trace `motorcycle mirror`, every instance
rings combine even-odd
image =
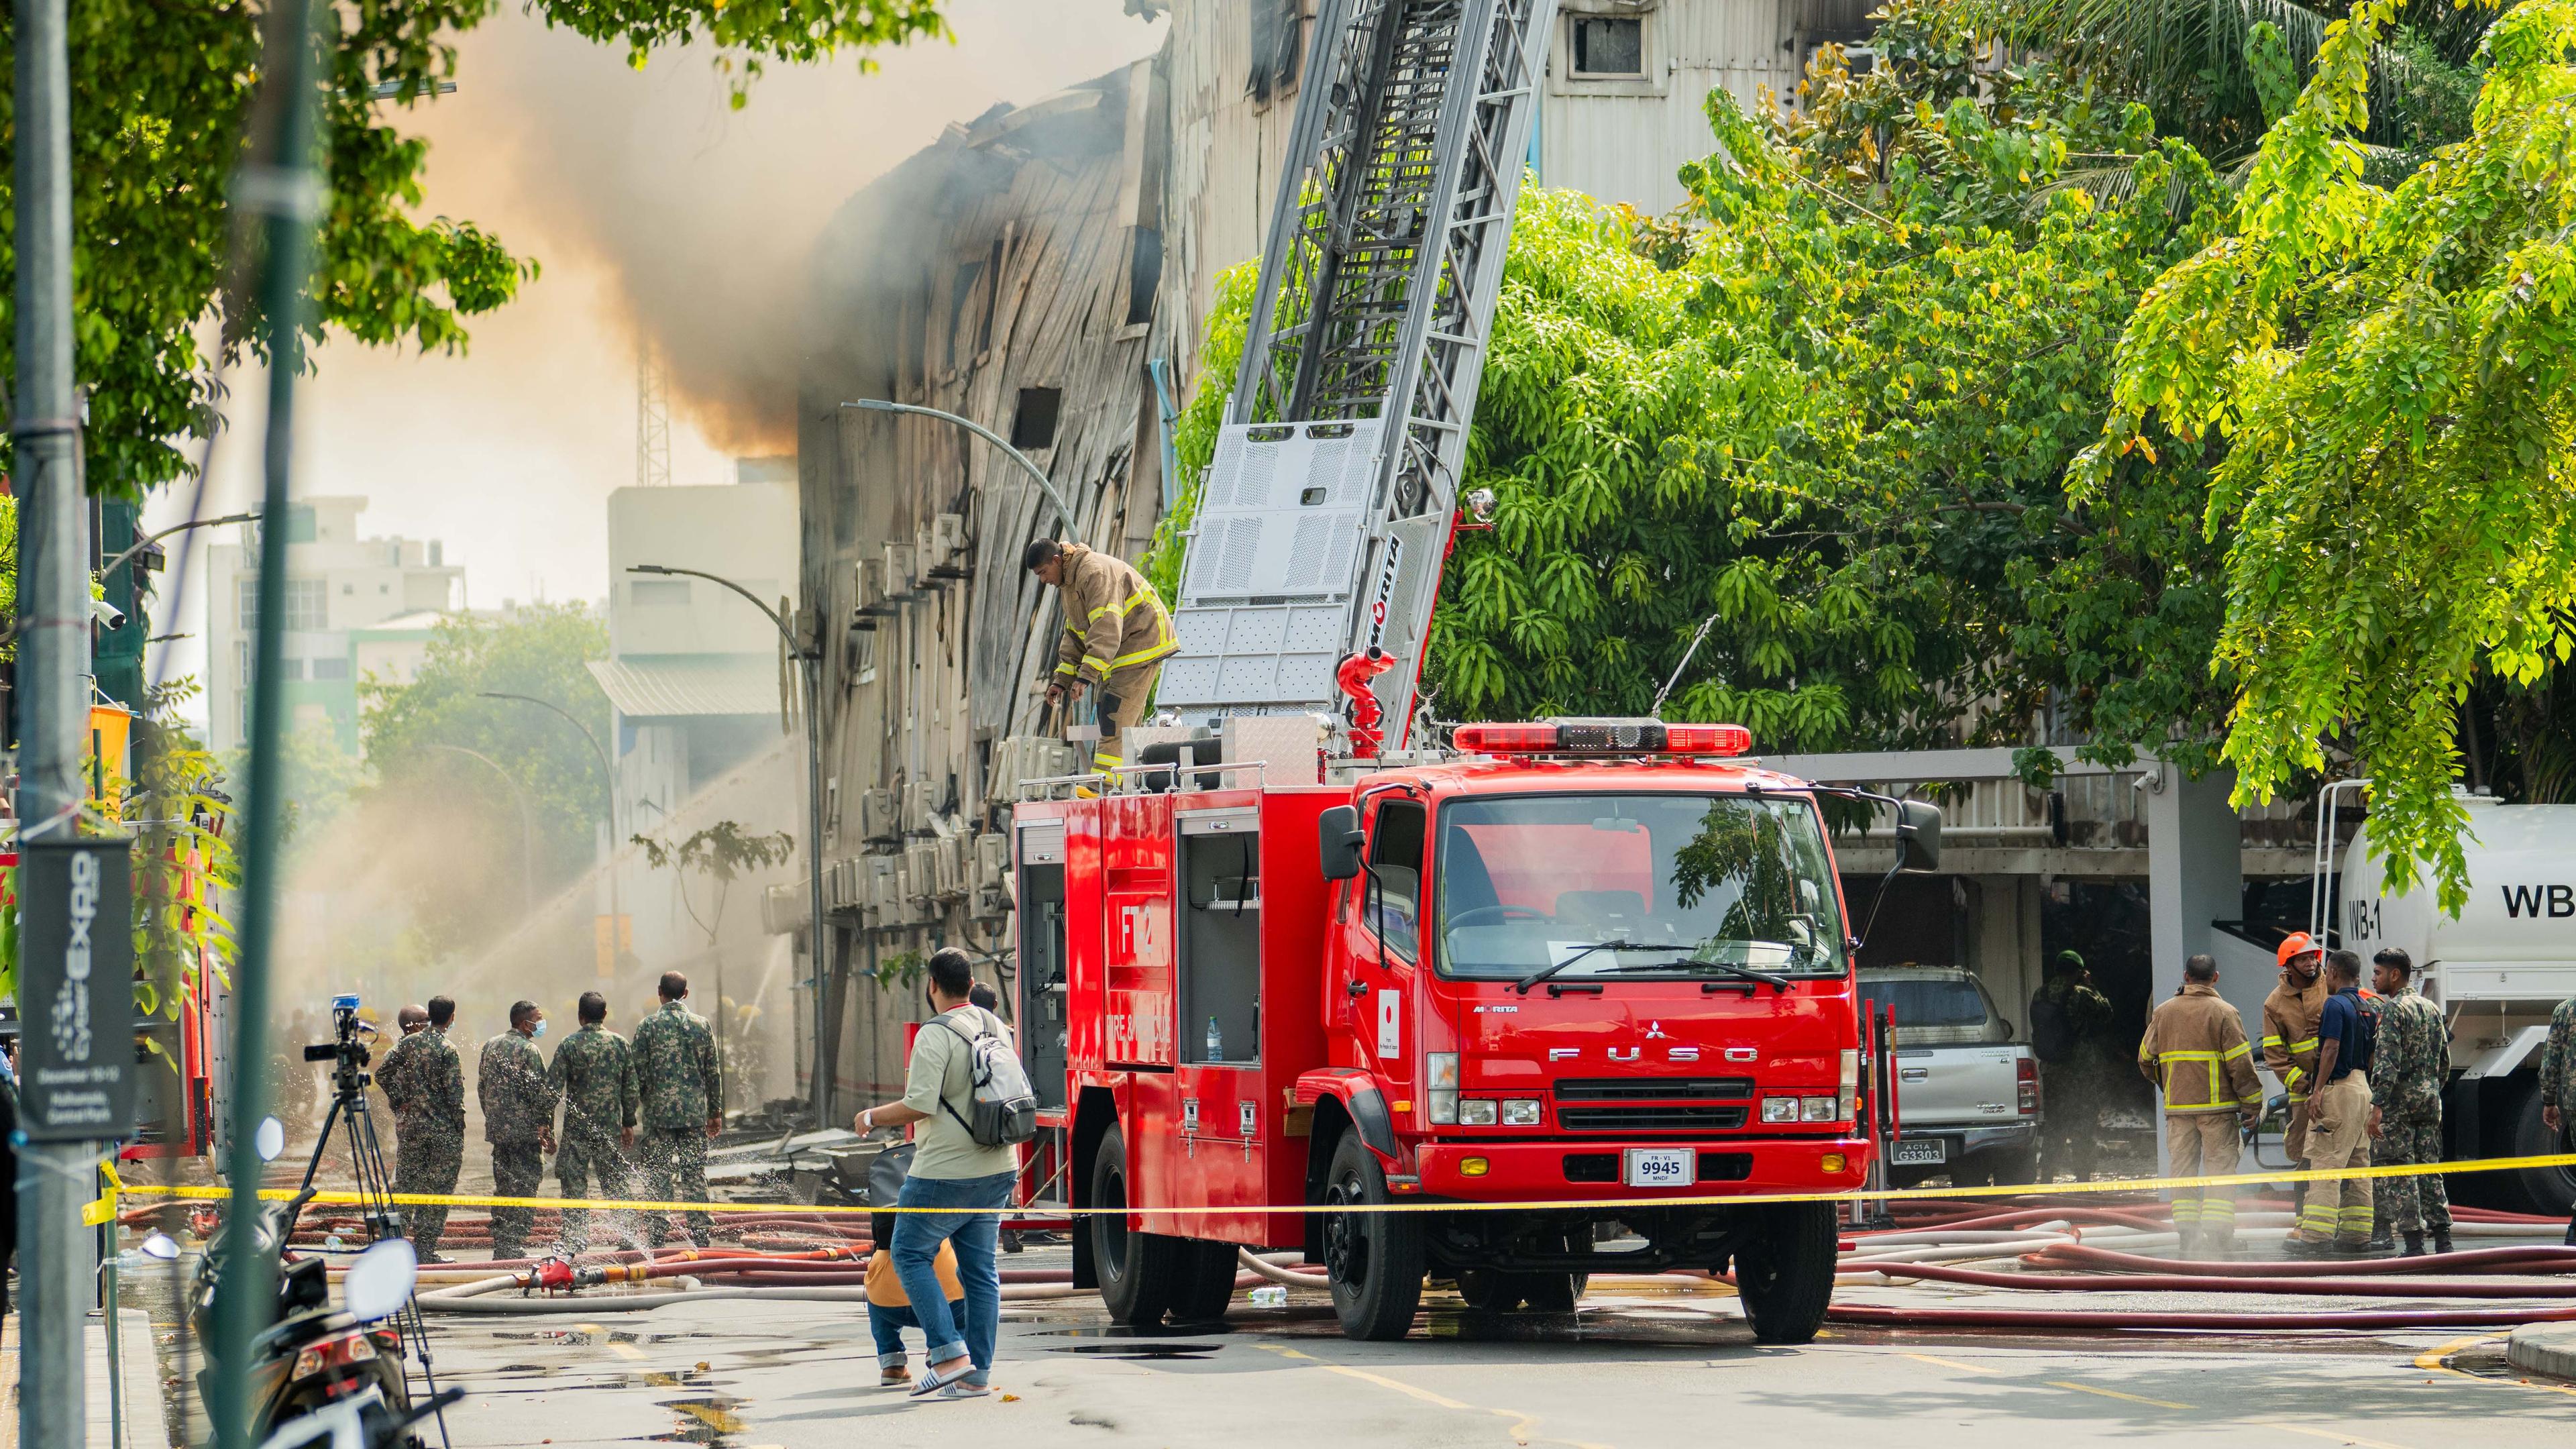
[[[175,1239],[163,1232],[154,1232],[139,1245],[139,1249],[145,1256],[163,1261],[173,1261],[179,1256],[180,1248]]]
[[[285,1134],[282,1122],[275,1115],[262,1118],[255,1131],[254,1146],[263,1163],[273,1161],[281,1155],[285,1146]]]
[[[373,1245],[352,1262],[343,1280],[343,1308],[359,1322],[372,1322],[392,1315],[410,1298],[416,1278],[417,1260],[413,1246],[407,1239],[391,1238]]]

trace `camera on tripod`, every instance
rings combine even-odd
[[[358,1016],[360,997],[354,993],[336,995],[331,1002],[334,1041],[303,1046],[303,1060],[309,1063],[335,1061],[335,1085],[339,1090],[355,1092],[366,1084],[362,1074],[371,1061],[371,1050],[361,1037],[375,1035],[376,1028]]]

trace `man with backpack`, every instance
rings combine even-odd
[[[2307,1120],[2305,1167],[2318,1172],[2342,1172],[2369,1166],[2371,1141],[2381,1130],[2381,1109],[2373,1104],[2369,1074],[2376,1028],[2358,993],[2360,963],[2357,954],[2339,949],[2328,956],[2324,978],[2329,988],[2318,1017],[2316,1087],[2300,1108]],[[2366,1256],[2373,1225],[2372,1182],[2366,1176],[2315,1179],[2304,1199],[2296,1229],[2285,1246],[2286,1257]]]
[[[2074,950],[2064,950],[2052,961],[2049,979],[2032,998],[2030,1010],[2032,1053],[2041,1065],[2044,1111],[2041,1132],[2043,1183],[2069,1172],[2079,1182],[2093,1177],[2099,1140],[2099,1117],[2108,1085],[2100,1042],[2115,1013],[2107,998],[2093,986],[2083,956]]]
[[[999,1324],[999,1283],[996,1256],[1000,1209],[1007,1207],[1018,1169],[1016,1145],[1034,1133],[1034,1099],[1001,1020],[969,1001],[974,984],[969,956],[955,948],[942,948],[927,963],[930,1016],[915,1037],[903,1099],[858,1113],[853,1129],[861,1133],[919,1123],[912,1165],[901,1190],[890,1257],[928,1341],[928,1368],[912,1392],[914,1397],[971,1398],[986,1395]],[[953,1246],[956,1276],[964,1290],[964,1321],[956,1321],[936,1269],[942,1244]]]

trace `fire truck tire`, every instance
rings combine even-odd
[[[1359,1212],[1322,1214],[1321,1231],[1333,1304],[1346,1337],[1362,1341],[1394,1341],[1409,1333],[1424,1287],[1427,1255],[1420,1217],[1414,1213]],[[1323,1202],[1327,1206],[1387,1203],[1391,1198],[1381,1166],[1355,1132],[1347,1132],[1338,1140],[1326,1175]]]
[[[1105,1209],[1086,1218],[1100,1293],[1112,1321],[1125,1326],[1159,1325],[1172,1301],[1177,1240],[1130,1230],[1120,1209],[1128,1206],[1127,1157],[1121,1128],[1110,1126],[1095,1148],[1091,1169],[1089,1206]]]
[[[2516,1090],[2507,1107],[2507,1132],[2500,1155],[2543,1156],[2576,1151],[2576,1120],[2563,1113],[2561,1130],[2553,1133],[2544,1122],[2538,1074],[2516,1073],[2510,1080]],[[2546,1166],[2496,1173],[2506,1208],[2554,1217],[2568,1211],[2571,1200],[2576,1200],[2576,1171],[2564,1166]]]
[[[1174,1274],[1169,1299],[1169,1316],[1174,1323],[1214,1323],[1223,1319],[1234,1292],[1238,1270],[1238,1248],[1232,1243],[1187,1239],[1169,1239],[1178,1271]]]
[[[1837,1228],[1830,1204],[1790,1203],[1755,1208],[1753,1233],[1733,1255],[1737,1287],[1757,1341],[1768,1344],[1801,1344],[1811,1341],[1823,1324],[1830,1302],[1836,1268]]]

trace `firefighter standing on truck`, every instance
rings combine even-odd
[[[2213,957],[2201,953],[2186,960],[2182,991],[2157,1006],[2138,1049],[2138,1067],[2163,1093],[2170,1175],[2180,1178],[2216,1176],[2235,1172],[2241,1157],[2239,1121],[2250,1127],[2260,1112],[2262,1093],[2240,1015],[2217,991],[2218,968]],[[2227,1259],[2236,1220],[2232,1187],[2175,1188],[2171,1210],[2184,1258]]]
[[[2264,1067],[2283,1083],[2290,1104],[2283,1146],[2292,1163],[2304,1163],[2308,1126],[2307,1103],[2316,1086],[2317,1025],[2328,990],[2320,975],[2324,949],[2305,932],[2293,932],[2278,945],[2279,983],[2263,1002],[2261,1043]],[[2304,1199],[2308,1185],[2299,1183],[2293,1197]]]
[[[1094,708],[1101,733],[1091,763],[1095,771],[1107,771],[1124,762],[1122,734],[1139,722],[1152,695],[1162,660],[1178,648],[1167,611],[1153,586],[1128,563],[1077,543],[1063,544],[1044,538],[1032,542],[1023,554],[1024,568],[1061,593],[1065,633],[1058,639],[1057,660],[1046,687],[1051,705],[1078,700],[1087,688],[1098,687]]]

